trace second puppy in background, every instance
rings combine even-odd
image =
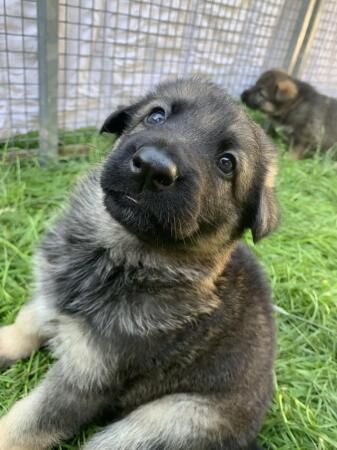
[[[291,154],[296,159],[302,159],[313,155],[318,149],[326,151],[332,148],[337,142],[337,100],[319,93],[309,84],[289,76],[286,72],[278,69],[273,69],[262,74],[254,86],[244,91],[241,96],[243,102],[253,109],[258,109],[266,113],[274,126],[281,126],[285,134],[289,137]]]

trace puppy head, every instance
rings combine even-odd
[[[255,240],[262,238],[274,229],[277,223],[277,209],[274,196],[274,182],[276,153],[264,134],[227,95],[222,89],[211,83],[193,79],[162,84],[153,92],[135,104],[119,110],[108,117],[102,127],[102,132],[115,133],[121,137],[106,161],[102,172],[101,181],[106,208],[112,217],[141,239],[160,245],[197,243],[220,235],[222,240],[227,242],[240,237],[246,228],[251,228]]]
[[[295,80],[281,70],[275,69],[263,73],[257,81],[255,85],[243,92],[241,96],[242,101],[250,107],[254,109],[258,109],[270,115],[277,115],[279,110],[283,110],[289,105],[291,105],[298,95],[298,87]]]

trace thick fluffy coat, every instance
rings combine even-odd
[[[210,83],[192,79],[163,84],[139,102],[108,117],[101,131],[120,134],[120,138],[104,164],[94,170],[79,184],[67,208],[44,238],[37,255],[36,288],[32,299],[21,311],[15,323],[0,330],[0,359],[4,365],[26,356],[47,341],[56,359],[43,381],[28,397],[18,402],[0,421],[0,450],[39,450],[46,449],[75,434],[81,426],[108,412],[115,420],[86,443],[85,450],[158,450],[257,449],[255,441],[271,398],[274,351],[274,326],[270,302],[270,290],[254,256],[239,240],[245,229],[251,229],[256,241],[276,228],[278,215],[274,195],[275,151],[263,133],[220,88]]]

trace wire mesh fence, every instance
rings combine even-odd
[[[315,86],[323,92],[329,95],[337,97],[337,60],[336,56],[337,52],[337,2],[333,0],[324,2],[322,6],[321,13],[317,26],[317,30],[311,44],[307,49],[307,55],[301,76],[307,81]]]
[[[38,92],[38,63],[37,50],[38,46],[37,25],[37,10],[35,1],[21,1],[23,2],[1,0],[0,13],[0,140],[4,141],[20,133],[31,133],[24,136],[17,136],[16,145],[22,145],[28,148],[36,146],[37,136],[39,103]]]
[[[334,58],[337,42],[337,5],[335,0],[130,0],[0,0],[0,117],[0,140],[3,146],[33,148],[38,146],[39,130],[48,135],[48,126],[57,125],[59,130],[76,130],[92,132],[114,108],[139,96],[161,80],[196,74],[204,75],[225,87],[232,95],[238,96],[242,90],[255,81],[262,71],[272,67],[282,67],[302,76],[324,93],[337,94],[337,64]],[[50,22],[46,25],[43,21],[55,20],[58,28],[57,46],[48,46]],[[48,77],[57,76],[57,92],[41,88],[41,84],[48,83]],[[41,7],[57,7],[57,13],[52,17],[41,15]],[[50,68],[54,50],[57,61],[57,74]],[[44,60],[40,53],[44,47],[48,51]],[[53,107],[58,119],[51,119]]]

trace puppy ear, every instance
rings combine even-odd
[[[251,229],[254,243],[258,242],[258,241],[266,236],[276,229],[279,223],[279,212],[275,196],[274,189],[273,189],[264,185],[261,191],[256,211],[255,216]]]
[[[255,210],[253,213],[253,220],[251,224],[251,228],[254,244],[269,234],[277,228],[280,218],[278,203],[276,198],[275,189],[275,180],[277,172],[277,155],[276,150],[260,128],[256,132],[258,139],[265,169],[262,176],[261,185],[258,191],[258,195],[255,201]]]
[[[276,83],[276,92],[275,96],[277,100],[282,101],[290,100],[296,97],[298,93],[298,88],[294,81],[290,79],[283,79],[285,80],[281,80]]]
[[[119,137],[123,133],[130,123],[132,117],[135,112],[138,108],[139,104],[135,104],[128,107],[123,107],[114,112],[107,117],[102,126],[100,130],[100,135],[104,132],[113,134],[117,134]]]

